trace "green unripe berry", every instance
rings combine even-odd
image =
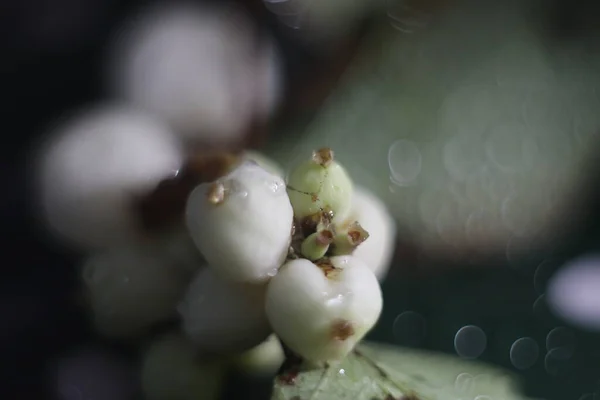
[[[300,220],[329,209],[333,214],[333,222],[339,222],[346,218],[350,212],[353,187],[352,181],[345,169],[333,159],[333,151],[327,148],[313,152],[312,160],[303,163],[294,168],[288,177],[287,190],[290,201],[294,210],[294,216]]]

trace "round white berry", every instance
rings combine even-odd
[[[284,362],[285,356],[283,348],[279,340],[276,335],[272,334],[267,340],[244,353],[239,356],[236,361],[236,366],[243,372],[250,375],[267,376],[275,374]]]
[[[142,390],[147,400],[208,400],[217,399],[221,391],[225,370],[224,366],[216,362],[200,362],[191,343],[181,335],[173,333],[159,339],[149,347],[144,355],[141,374]]]
[[[272,39],[265,38],[258,52],[256,61],[257,63],[257,77],[255,83],[256,90],[255,93],[256,98],[257,114],[264,117],[270,117],[278,107],[283,93],[283,75],[280,51]]]
[[[176,173],[183,161],[180,145],[167,127],[145,114],[128,108],[116,106],[99,107],[76,116],[60,129],[41,150],[37,185],[40,192],[40,208],[51,229],[67,240],[86,248],[106,247],[138,235],[138,223],[133,206],[135,198],[149,192],[163,179]]]
[[[315,363],[336,361],[344,358],[374,325],[378,319],[382,309],[382,296],[378,281],[370,268],[357,258],[352,256],[336,256],[318,265],[306,259],[297,259],[286,263],[268,285],[266,301],[266,313],[275,332],[291,350],[308,360]]]
[[[396,231],[395,219],[391,216],[385,204],[377,197],[372,193],[363,188],[356,187],[354,192],[352,203],[352,211],[348,220],[350,222],[358,221],[360,224],[369,234],[368,238],[357,247],[352,254],[363,261],[367,265],[373,269],[373,271],[380,281],[384,279],[390,266],[395,247]]]
[[[149,246],[134,245],[116,247],[88,258],[83,266],[83,276],[86,293],[92,310],[94,323],[99,332],[108,336],[128,336],[142,333],[154,324],[175,317],[177,304],[190,280],[189,274],[174,266],[164,254]]]
[[[109,73],[112,86],[127,100],[150,110],[171,123],[179,133],[188,139],[222,143],[239,140],[246,130],[258,108],[264,113],[276,106],[280,83],[277,75],[278,61],[267,47],[262,54],[256,51],[259,41],[257,33],[251,22],[243,12],[230,6],[226,7],[189,5],[157,6],[137,16],[128,29],[117,38]]]
[[[274,275],[286,258],[291,238],[293,211],[282,179],[267,172],[256,164],[251,162],[243,162],[229,174],[213,183],[199,185],[189,196],[186,208],[186,222],[192,238],[210,265],[221,275],[235,281],[264,282]]]
[[[199,350],[208,353],[224,354],[246,350],[264,341],[272,331],[267,320],[264,309],[264,286],[254,286],[232,283],[221,278],[210,268],[206,268],[199,271],[188,288],[183,301],[178,308],[183,321],[183,330]]]

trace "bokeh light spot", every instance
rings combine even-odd
[[[460,357],[468,359],[476,359],[484,352],[487,346],[487,337],[484,331],[479,327],[472,325],[468,325],[459,329],[455,336],[454,343],[455,350]]]
[[[426,333],[426,322],[423,316],[413,311],[405,311],[396,317],[393,324],[393,333],[396,340],[400,345],[414,347],[421,345]]]
[[[510,351],[510,358],[511,362],[515,368],[522,370],[530,368],[535,364],[539,356],[539,346],[535,340],[529,337],[524,337],[515,341],[512,345]]]

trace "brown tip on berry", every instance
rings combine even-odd
[[[338,274],[340,270],[335,267],[331,262],[332,261],[328,258],[322,258],[315,263],[322,271],[326,277],[331,279],[338,275]]]
[[[333,151],[329,148],[321,148],[321,149],[314,151],[312,155],[312,160],[316,163],[324,167],[326,167],[330,165],[333,161],[334,157],[334,155]]]
[[[360,245],[363,242],[369,237],[369,233],[357,222],[354,222],[350,227],[348,231],[348,237],[351,245],[356,246]]]
[[[225,199],[225,187],[222,183],[214,182],[209,187],[207,194],[207,198],[210,203],[214,205],[219,205],[223,203]]]
[[[346,320],[337,320],[332,324],[331,329],[331,335],[334,340],[344,341],[355,334],[355,331],[352,323]]]
[[[323,246],[331,244],[333,242],[334,236],[333,232],[330,230],[326,229],[319,232],[316,239],[317,243],[318,244]]]

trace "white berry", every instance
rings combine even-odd
[[[264,309],[264,298],[265,288],[261,286],[252,286],[232,283],[221,278],[210,268],[206,268],[199,271],[191,283],[183,300],[178,309],[183,321],[183,330],[198,349],[204,352],[221,354],[247,350],[265,340],[272,331],[269,325]]]
[[[186,222],[192,238],[208,262],[219,274],[231,280],[253,282],[264,282],[274,275],[287,256],[290,242],[293,217],[293,211],[282,179],[269,173],[254,163],[244,162],[237,167],[228,175],[210,184],[203,184],[194,189],[188,199],[186,209]]]
[[[99,107],[76,116],[58,130],[46,146],[42,147],[37,186],[39,191],[40,207],[44,217],[51,229],[70,242],[86,248],[102,248],[138,236],[139,230],[137,216],[134,212],[134,201],[152,190],[162,179],[172,176],[180,167],[183,158],[180,145],[167,127],[148,115],[126,107],[108,105]]]
[[[264,43],[259,50],[257,58],[257,78],[255,84],[256,90],[255,94],[257,107],[257,115],[265,117],[270,117],[277,109],[281,101],[283,90],[282,86],[283,76],[280,51],[273,41],[268,38],[263,40]]]
[[[173,333],[159,339],[151,345],[144,355],[141,374],[142,390],[147,400],[208,400],[217,399],[221,391],[224,375],[224,366],[218,363],[200,362],[191,343],[181,335]]]
[[[244,353],[239,356],[236,361],[236,366],[243,372],[250,375],[265,376],[274,375],[284,362],[285,356],[283,348],[279,340],[276,335],[272,334],[267,340]]]
[[[111,84],[116,92],[129,101],[150,110],[166,120],[182,135],[188,139],[224,143],[240,139],[245,133],[255,113],[269,114],[278,102],[278,93],[281,86],[279,76],[279,62],[269,45],[262,44],[253,25],[243,12],[232,7],[204,6],[187,4],[156,7],[139,14],[117,39],[110,71]]]
[[[367,265],[372,268],[379,281],[383,279],[389,269],[395,246],[396,232],[396,226],[394,218],[391,216],[385,204],[372,193],[363,188],[357,187],[354,192],[352,203],[352,211],[348,221],[351,222],[358,221],[363,228],[369,233],[368,239],[363,242],[354,250],[353,255],[361,260]]]
[[[318,265],[306,259],[298,259],[287,262],[268,284],[266,303],[266,313],[275,332],[290,349],[306,359],[316,363],[342,360],[375,324],[382,310],[382,296],[378,281],[370,268],[357,258],[352,256],[337,256],[330,259],[328,263]]]
[[[108,336],[128,336],[142,333],[154,324],[176,316],[176,307],[190,279],[190,275],[178,268],[162,253],[150,247],[139,245],[128,246],[124,245],[89,257],[83,267],[83,275],[86,292],[92,311],[94,323],[99,332]]]

